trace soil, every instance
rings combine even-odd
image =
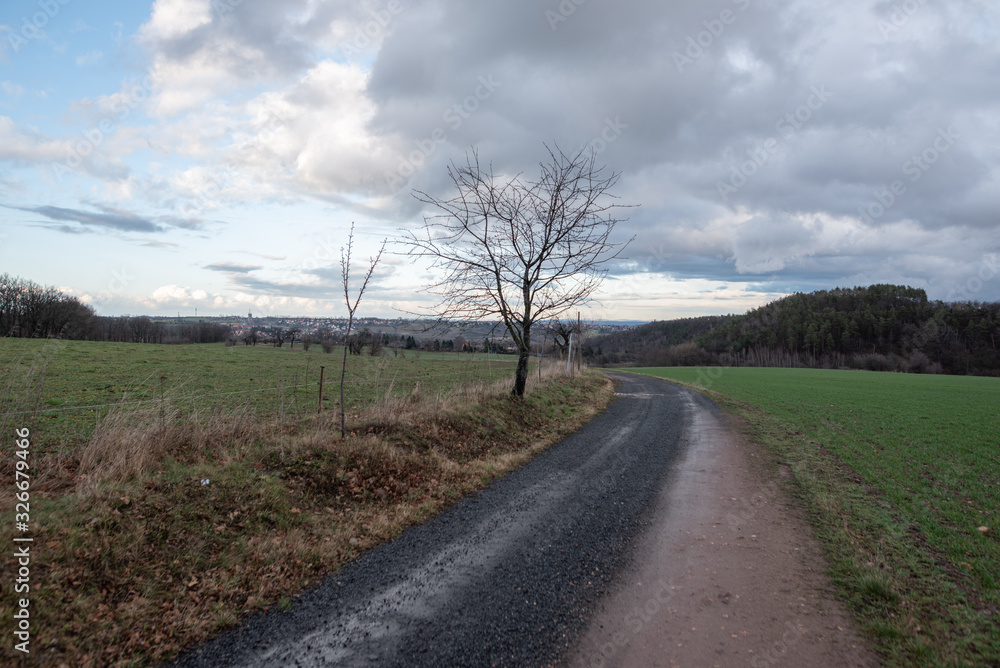
[[[663,489],[629,566],[623,571],[613,590],[604,598],[568,662],[571,666],[879,666],[879,658],[856,632],[850,614],[835,595],[820,548],[800,507],[792,500],[782,479],[790,476],[790,470],[774,463],[764,449],[747,439],[735,417],[721,415],[710,402],[693,393],[688,396],[690,416],[684,438],[688,440],[685,456],[677,462],[671,481]]]

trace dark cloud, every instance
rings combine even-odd
[[[28,212],[43,216],[52,221],[76,223],[78,225],[45,225],[50,229],[68,233],[75,233],[103,231],[111,231],[135,233],[145,233],[164,232],[172,228],[199,229],[205,222],[198,219],[188,219],[171,216],[160,216],[151,218],[140,216],[135,213],[112,207],[97,205],[100,211],[91,211],[53,206],[22,207],[3,205],[7,208]],[[145,245],[156,243],[143,240]]]
[[[557,2],[456,3],[426,0],[407,5],[374,62],[368,94],[379,104],[371,128],[400,136],[406,150],[418,150],[437,127],[446,133],[396,199],[395,215],[409,220],[420,217],[410,187],[436,194],[449,192],[445,166],[473,146],[501,172],[534,174],[546,140],[570,149],[589,144],[599,150],[599,161],[624,174],[619,190],[626,200],[644,205],[621,230],[644,241],[614,273],[655,270],[685,276],[747,281],[767,279],[770,286],[811,285],[870,277],[935,285],[946,265],[968,265],[996,231],[1000,197],[997,166],[1000,161],[1000,89],[995,84],[1000,69],[1000,11],[991,3],[923,4],[899,21],[895,3],[858,0],[830,5],[780,0],[584,3],[564,17]],[[948,241],[932,251],[950,263],[927,262],[923,230]],[[837,219],[852,219],[863,228],[830,240]],[[484,76],[501,83],[486,99],[472,100]],[[976,230],[972,246],[956,244],[964,230]],[[869,234],[883,239],[874,250],[864,245]],[[464,114],[447,114],[468,99]],[[600,138],[611,122],[621,130]],[[923,256],[922,269],[906,258]],[[907,234],[888,232],[902,224]]]
[[[92,212],[53,206],[41,206],[37,207],[7,207],[41,215],[53,221],[65,221],[74,222],[86,228],[122,231],[123,232],[163,232],[166,228],[145,218],[132,214],[121,212],[112,213],[104,212]],[[68,226],[59,226],[62,231],[76,229]]]

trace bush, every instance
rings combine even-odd
[[[334,340],[327,338],[322,340],[321,340],[320,344],[322,348],[323,352],[328,354],[332,352],[334,347]]]
[[[895,355],[885,355],[877,353],[869,353],[855,356],[853,365],[857,368],[873,371],[899,371],[903,370],[903,359]]]
[[[920,351],[916,351],[911,354],[909,359],[906,363],[905,369],[908,373],[931,374],[939,374],[943,371],[940,364],[932,361],[926,354]]]

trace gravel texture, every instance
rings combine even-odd
[[[607,410],[574,435],[551,447],[534,460],[422,525],[409,528],[400,537],[369,552],[294,601],[291,609],[254,615],[241,626],[180,657],[178,666],[280,666],[546,665],[569,653],[615,574],[629,562],[629,552],[651,512],[673,463],[681,453],[687,391],[655,379],[617,374],[619,396]]]

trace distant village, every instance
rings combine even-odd
[[[414,349],[448,352],[479,352],[514,353],[516,349],[504,326],[498,322],[444,322],[422,319],[365,317],[354,320],[351,336],[356,336],[365,346],[377,339],[376,346],[389,348]],[[185,326],[209,325],[215,328],[225,327],[229,333],[228,339],[234,343],[276,345],[316,344],[321,345],[326,342],[343,342],[348,326],[347,318],[324,318],[285,316],[256,316],[251,311],[245,316],[221,316],[158,318],[153,319],[166,326]],[[632,324],[598,322],[584,324],[584,337],[623,331],[630,328]],[[544,323],[536,325],[535,342],[541,346],[547,337],[551,346],[554,335]]]

